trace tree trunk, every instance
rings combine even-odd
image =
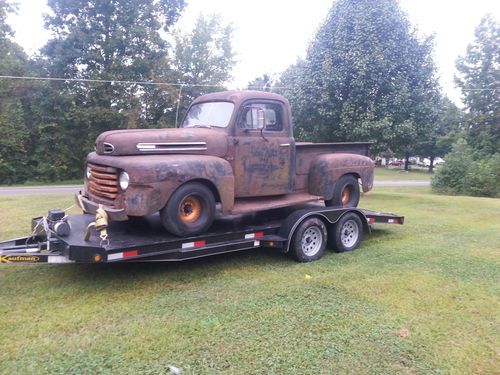
[[[409,152],[406,152],[405,154],[405,158],[404,169],[405,171],[409,171],[409,159],[410,155]]]
[[[429,173],[433,173],[434,165],[434,161],[435,157],[436,156],[432,155],[430,157],[430,163],[428,171]]]

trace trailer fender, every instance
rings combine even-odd
[[[316,217],[322,220],[328,227],[336,223],[346,214],[351,212],[356,214],[359,216],[363,226],[363,230],[367,235],[372,231],[365,216],[361,210],[354,208],[346,208],[342,209],[336,208],[326,209],[323,207],[319,207],[315,210],[305,209],[296,211],[289,215],[285,220],[281,226],[278,235],[282,238],[287,238],[286,246],[282,248],[281,252],[288,253],[290,249],[290,243],[297,227],[306,219],[312,217]]]
[[[337,153],[333,154],[326,154],[320,155],[311,163],[309,175],[309,193],[321,196],[326,200],[332,200],[335,184],[342,176],[351,174],[356,178],[361,179],[362,188],[365,193],[373,188],[373,161],[368,157],[360,155],[344,153]]]

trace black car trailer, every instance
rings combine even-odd
[[[315,261],[321,257],[327,244],[338,252],[351,251],[357,248],[365,233],[370,233],[373,223],[404,224],[404,217],[393,214],[354,208],[332,208],[316,205],[306,206],[262,212],[249,215],[218,219],[207,233],[195,237],[181,238],[166,233],[160,223],[158,215],[125,222],[111,222],[98,228],[101,232],[95,233],[89,231],[95,224],[93,215],[85,214],[66,216],[62,210],[51,210],[46,217],[39,217],[32,220],[33,235],[8,241],[0,242],[0,263],[8,264],[17,263],[103,263],[128,262],[178,261],[256,248],[274,248],[291,255],[299,262]]]

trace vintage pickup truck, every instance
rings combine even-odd
[[[178,236],[197,235],[209,229],[216,215],[228,215],[254,212],[315,201],[323,200],[327,206],[357,206],[360,194],[360,184],[365,192],[372,188],[374,164],[368,156],[369,142],[343,143],[303,143],[294,141],[290,107],[286,98],[273,93],[250,91],[228,91],[205,95],[193,100],[179,129],[142,129],[109,131],[102,134],[96,139],[96,150],[87,156],[84,193],[77,195],[77,203],[86,213],[95,213],[99,206],[103,207],[110,219],[120,221],[139,216],[145,216],[159,212],[162,224],[170,232]]]

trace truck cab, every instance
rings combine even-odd
[[[289,105],[285,98],[276,94],[255,92],[252,96],[235,93],[216,93],[203,96],[193,102],[189,109],[181,126],[182,128],[199,127],[217,127],[226,129],[228,144],[228,153],[224,158],[231,164],[235,178],[234,191],[235,198],[244,197],[269,196],[287,194],[292,191],[293,171],[293,155],[295,143],[293,135]]]

